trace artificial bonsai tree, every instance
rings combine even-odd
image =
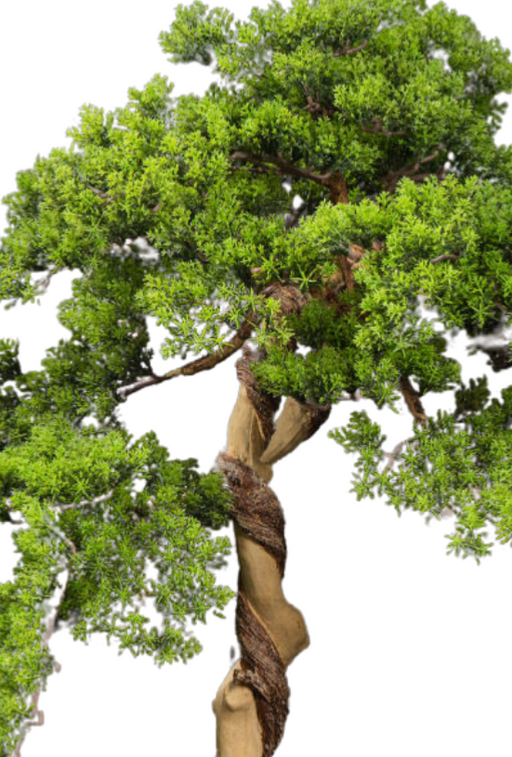
[[[354,485],[358,498],[384,493],[397,510],[409,507],[437,518],[449,507],[457,519],[448,550],[479,559],[491,551],[483,530],[489,522],[504,543],[512,537],[509,460],[512,390],[490,403],[485,377],[465,387],[458,362],[446,356],[447,340],[416,313],[419,298],[436,307],[445,330],[461,328],[470,336],[494,333],[509,317],[511,302],[512,153],[494,142],[504,108],[496,96],[512,89],[512,63],[497,41],[485,42],[470,20],[438,4],[429,10],[424,0],[296,0],[288,11],[275,2],[266,10],[254,9],[245,23],[199,2],[178,9],[169,33],[161,34],[161,45],[175,62],[200,61],[223,75],[204,96],[172,97],[172,85],[158,75],[142,90],[130,89],[128,106],[111,113],[86,106],[70,150],[57,150],[18,175],[18,189],[7,198],[9,227],[0,248],[0,296],[9,306],[34,300],[63,269],[79,270],[71,298],[61,303],[59,319],[73,335],[49,351],[40,371],[23,372],[16,341],[0,340],[0,519],[21,526],[13,536],[20,557],[13,581],[0,585],[0,755],[18,754],[31,723],[40,722],[39,697],[55,665],[48,643],[56,623],[68,625],[77,640],[101,631],[135,654],[151,654],[158,664],[189,659],[201,649],[185,626],[222,611],[235,592],[214,583],[231,545],[211,532],[233,520],[240,568],[235,621],[241,654],[215,696],[218,757],[268,757],[282,739],[288,708],[287,666],[310,643],[302,614],[285,600],[281,585],[286,559],[283,510],[269,485],[274,464],[310,438],[328,419],[332,405],[363,396],[395,410],[402,397],[414,420],[414,435],[386,453],[380,428],[363,412],[353,412],[348,426],[328,432],[347,451],[360,453]],[[227,447],[208,474],[198,474],[195,460],[172,460],[153,432],[134,442],[119,419],[118,408],[134,394],[175,378],[210,370],[234,355],[240,390],[229,422]],[[184,358],[181,366],[159,376],[152,369],[147,317],[156,317],[169,333],[162,347],[163,356]],[[422,397],[456,388],[456,411],[427,418]],[[487,349],[493,371],[510,368],[510,350]],[[140,602],[153,598],[163,624],[149,629]],[[60,588],[57,613],[47,613],[47,600]]]

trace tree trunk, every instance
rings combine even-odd
[[[236,662],[222,684],[213,703],[213,708],[217,721],[217,757],[271,757],[281,740],[288,711],[289,691],[285,671],[294,658],[309,645],[309,637],[302,613],[286,600],[281,586],[286,560],[286,544],[284,536],[284,517],[277,498],[268,484],[272,476],[272,465],[312,435],[328,418],[331,407],[300,403],[289,397],[275,425],[274,416],[282,400],[259,390],[248,363],[259,358],[246,347],[236,366],[240,385],[238,399],[229,422],[227,452],[218,454],[217,463],[235,497],[234,522],[237,552],[240,566],[236,615],[236,630],[242,657]]]

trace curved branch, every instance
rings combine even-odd
[[[122,398],[125,399],[132,394],[137,392],[146,387],[156,385],[181,375],[189,376],[206,370],[210,370],[225,360],[242,347],[245,342],[250,336],[255,323],[251,313],[246,319],[234,337],[217,352],[199,358],[179,368],[174,369],[161,376],[153,375],[145,376],[133,384],[120,387],[117,391]]]

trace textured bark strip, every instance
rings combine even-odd
[[[254,541],[262,546],[275,557],[282,579],[284,575],[286,556],[286,544],[284,534],[284,516],[277,497],[269,486],[248,466],[234,458],[220,452],[218,459],[219,467],[225,475],[231,490],[235,497],[234,519],[240,528]]]
[[[240,382],[245,388],[249,400],[255,411],[257,420],[263,440],[266,446],[275,430],[274,421],[274,414],[279,408],[281,401],[281,397],[276,397],[265,392],[259,391],[256,387],[256,379],[249,366],[251,362],[257,361],[257,354],[252,354],[246,344],[243,350],[244,357],[236,362],[237,375]]]
[[[236,365],[240,386],[238,399],[229,422],[227,451],[219,454],[217,464],[234,496],[234,521],[237,551],[240,566],[236,623],[241,655],[222,684],[212,705],[217,719],[217,757],[271,757],[280,743],[288,713],[289,690],[286,678],[286,668],[297,655],[309,645],[309,638],[302,614],[285,599],[281,583],[285,571],[286,547],[284,532],[284,517],[278,499],[268,485],[272,475],[271,464],[295,449],[301,442],[313,435],[329,415],[330,407],[298,402],[288,397],[276,424],[273,419],[281,399],[260,390],[249,365],[264,356],[261,352],[252,352],[245,344],[242,358]],[[283,312],[299,307],[302,303],[293,288],[277,286],[272,293],[280,296]],[[263,460],[265,451],[272,452],[268,460]]]
[[[234,682],[250,687],[255,695],[257,712],[263,732],[263,752],[265,757],[274,753],[281,740],[289,711],[288,702],[290,693],[285,673],[285,666],[281,659],[277,649],[262,623],[257,619],[251,609],[244,590],[239,581],[239,586],[236,619],[236,628],[241,650],[242,671],[235,671]]]

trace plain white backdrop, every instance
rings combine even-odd
[[[357,501],[350,489],[354,462],[326,433],[347,423],[351,411],[365,409],[388,436],[383,448],[389,450],[412,432],[411,417],[403,406],[399,416],[363,401],[338,405],[319,433],[276,466],[271,486],[282,501],[287,524],[288,560],[284,585],[287,598],[303,611],[313,643],[287,671],[291,689],[290,714],[278,756],[387,757],[510,756],[511,659],[509,654],[512,623],[510,601],[511,549],[500,545],[478,567],[474,561],[447,556],[444,535],[452,530],[451,520],[426,525],[420,514],[408,512],[400,518],[381,499]],[[172,66],[157,44],[158,32],[169,27],[177,4],[160,0],[89,0],[88,4],[69,0],[6,2],[0,8],[0,79],[2,103],[0,125],[0,196],[15,189],[15,171],[31,167],[37,154],[46,155],[52,147],[69,144],[64,130],[77,122],[79,106],[89,102],[109,110],[126,103],[128,86],[141,87],[158,71],[176,82],[175,94],[204,91],[209,82],[206,70],[196,65]],[[149,658],[121,655],[100,636],[86,646],[62,629],[51,639],[51,647],[63,670],[51,677],[38,705],[45,713],[46,725],[31,730],[22,749],[23,757],[111,756],[214,757],[215,721],[210,704],[230,665],[230,646],[236,646],[233,599],[227,609],[227,620],[213,618],[196,630],[205,650],[190,663],[157,668]],[[234,357],[212,371],[147,389],[129,398],[121,414],[136,438],[153,428],[174,458],[197,457],[201,471],[209,471],[226,441],[227,423],[238,394]],[[71,275],[62,274],[38,304],[0,311],[0,337],[20,338],[23,370],[37,369],[46,349],[68,334],[55,320],[56,304],[69,295]],[[498,36],[506,47],[512,48],[511,12],[501,0],[450,0],[449,6],[472,17],[487,38]],[[466,357],[466,339],[461,336],[451,342],[450,354],[464,362],[463,379],[488,374],[493,397],[508,383],[506,374],[494,374],[483,356]],[[15,560],[8,525],[0,528],[0,581],[9,580]],[[425,397],[426,412],[454,407],[453,393]],[[227,0],[224,4],[242,17],[259,1]],[[219,574],[219,581],[236,588],[237,567],[233,556],[229,568]],[[508,114],[498,141],[511,142],[512,118]],[[153,328],[154,345],[157,350],[162,333]],[[156,369],[172,366],[157,358]]]

